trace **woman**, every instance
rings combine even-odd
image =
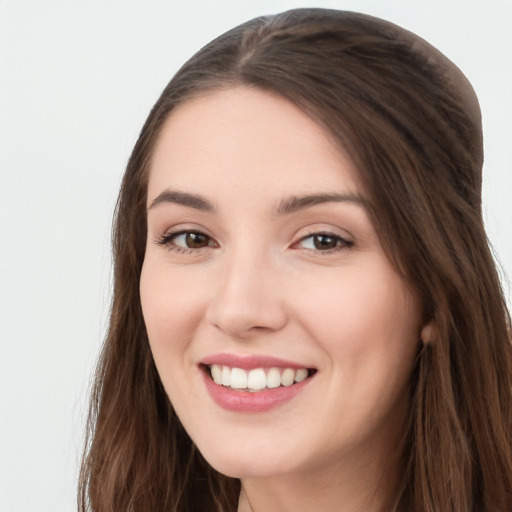
[[[110,328],[99,365],[90,418],[91,434],[81,476],[81,508],[97,511],[267,511],[278,510],[353,511],[506,511],[512,502],[512,461],[511,346],[509,318],[481,219],[482,136],[479,107],[472,88],[460,71],[425,41],[387,22],[355,13],[315,9],[298,9],[271,17],[257,18],[218,37],[189,60],[167,86],[146,121],[124,175],[114,229],[115,283]]]

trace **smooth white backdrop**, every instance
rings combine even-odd
[[[506,272],[512,276],[512,31],[512,0],[411,1],[353,0],[323,1],[261,0],[254,2],[235,0],[197,1],[72,1],[0,0],[0,310],[1,314],[0,397],[0,512],[54,512],[75,510],[76,482],[86,410],[86,398],[92,369],[105,332],[110,300],[110,223],[117,191],[127,158],[148,111],[171,76],[190,55],[215,36],[248,18],[301,6],[331,7],[364,12],[391,20],[423,36],[459,65],[475,86],[483,111],[485,143],[484,192],[485,215],[489,236]]]

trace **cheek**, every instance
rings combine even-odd
[[[408,291],[400,278],[384,265],[373,265],[366,268],[352,269],[330,279],[316,279],[315,283],[303,284],[302,289],[309,290],[307,296],[298,294],[301,313],[298,314],[304,327],[316,341],[330,355],[331,363],[345,374],[355,375],[364,372],[370,375],[379,375],[396,372],[397,367],[409,367],[416,351],[420,325],[419,305],[413,294]]]
[[[327,376],[324,413],[331,419],[330,428],[334,439],[346,434],[356,445],[364,439],[376,439],[381,435],[387,439],[385,432],[399,430],[406,413],[409,384],[419,339],[420,309],[415,297],[406,289],[398,276],[388,272],[372,272],[370,268],[361,272],[348,272],[339,280],[325,280],[322,287],[318,279],[315,292],[307,301],[301,300],[303,305],[301,318],[302,326],[327,356],[323,374]]]
[[[140,292],[143,314],[151,346],[155,349],[160,346],[178,347],[186,343],[194,327],[200,322],[204,309],[204,299],[201,294],[201,286],[195,285],[194,279],[186,278],[174,269],[168,268],[161,269],[158,263],[150,260],[145,260],[142,270],[140,282]]]
[[[189,392],[187,385],[187,378],[190,372],[195,370],[189,348],[194,333],[203,316],[204,308],[199,286],[191,285],[191,280],[183,277],[176,269],[160,263],[156,258],[148,258],[144,263],[141,274],[140,285],[140,293],[142,310],[153,358],[164,387],[171,402],[176,409],[181,409],[183,400],[190,405],[196,399]]]

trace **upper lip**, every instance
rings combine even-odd
[[[211,365],[215,364],[244,369],[249,370],[257,368],[270,368],[275,367],[297,369],[305,368],[311,370],[310,366],[266,355],[240,355],[228,353],[219,353],[208,356],[201,360],[201,364],[206,365]]]

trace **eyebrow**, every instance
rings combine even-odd
[[[366,206],[366,202],[360,195],[351,193],[342,194],[332,193],[320,193],[301,196],[293,196],[278,203],[274,210],[277,215],[285,215],[293,213],[299,210],[305,209],[319,204],[331,202],[347,202],[356,204],[364,207]]]
[[[340,194],[334,193],[319,193],[300,196],[293,196],[277,203],[273,210],[274,214],[280,216],[290,214],[300,210],[312,207],[316,205],[331,202],[347,202],[356,204],[364,207],[366,202],[360,195],[351,193]],[[165,203],[172,203],[192,208],[209,213],[215,213],[216,209],[210,201],[200,195],[171,190],[165,190],[154,199],[148,208],[148,210]]]
[[[154,199],[148,209],[148,210],[153,208],[160,204],[167,203],[173,203],[192,208],[209,213],[214,213],[215,209],[212,203],[205,198],[199,195],[176,191],[169,190],[165,190]]]

